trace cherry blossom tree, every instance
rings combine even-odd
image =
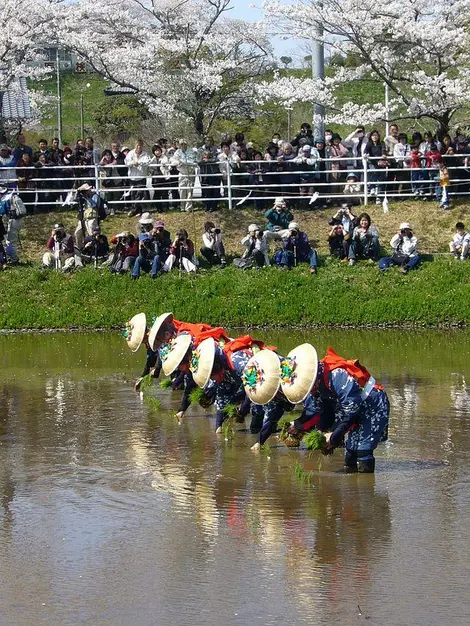
[[[260,24],[248,23],[230,18],[231,0],[118,0],[111,4],[106,0],[78,0],[63,12],[59,29],[59,37],[63,45],[79,53],[98,73],[119,85],[136,88],[139,98],[156,117],[162,121],[179,117],[183,121],[191,120],[195,132],[200,136],[208,132],[217,118],[230,116],[233,112],[250,111],[253,103],[251,81],[266,72],[272,65],[272,53],[268,37]]]
[[[32,2],[28,0],[2,0],[0,4],[0,18],[2,26],[2,32],[0,40],[0,94],[7,89],[19,99],[24,98],[29,92],[32,115],[30,122],[39,120],[39,112],[37,106],[44,101],[38,92],[27,91],[25,79],[39,80],[47,75],[50,70],[33,64],[41,58],[40,47],[47,43],[50,29],[54,16],[54,10],[59,3],[59,0],[36,0]],[[0,115],[0,123],[2,127],[2,134],[4,125]]]
[[[391,97],[388,117],[390,121],[409,118],[433,120],[441,134],[448,131],[453,117],[467,105],[470,82],[470,68],[467,60],[469,39],[468,32],[470,0],[292,0],[288,3],[275,0],[264,0],[263,5],[268,23],[284,36],[299,39],[310,39],[318,30],[318,24],[323,29],[324,39],[333,49],[344,55],[353,52],[361,58],[361,64],[353,69],[341,68],[334,77],[321,82],[291,79],[289,84],[282,84],[283,91],[270,85],[263,85],[260,96],[265,99],[269,93],[279,100],[298,101],[319,101],[327,106],[329,121],[355,124],[383,120],[388,116],[384,106],[376,101],[362,106],[349,102],[340,106],[335,96],[337,87],[349,81],[364,78],[376,80],[379,92],[383,94],[382,85],[388,85]]]

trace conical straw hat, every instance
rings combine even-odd
[[[204,388],[208,383],[213,369],[216,350],[216,342],[211,336],[203,341],[193,350],[190,363],[190,368],[194,380],[199,387]]]
[[[286,357],[281,360],[281,389],[289,401],[295,404],[300,403],[307,397],[315,382],[318,370],[318,357],[315,349],[311,344],[305,343],[298,346],[288,353]]]
[[[242,373],[242,379],[246,394],[253,403],[260,405],[266,404],[272,400],[278,392],[280,385],[280,362],[279,357],[273,350],[264,349],[255,354],[247,363]]]
[[[130,349],[134,352],[138,350],[145,336],[146,330],[147,330],[146,317],[145,313],[139,313],[126,323],[123,335]]]
[[[149,333],[148,338],[149,345],[152,350],[155,350],[155,344],[159,333],[163,326],[167,325],[172,324],[173,320],[173,313],[164,313],[156,318],[156,319],[153,323]]]
[[[168,343],[163,345],[160,351],[160,357],[162,361],[162,368],[165,375],[168,376],[176,370],[182,362],[190,347],[192,342],[192,338],[190,334],[182,333],[173,339]]]

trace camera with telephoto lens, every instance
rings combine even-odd
[[[221,229],[217,228],[214,228],[213,230],[212,228],[212,232],[215,234],[219,234],[221,233]]]

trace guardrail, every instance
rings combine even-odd
[[[189,164],[189,174],[170,175],[159,173],[158,166],[149,166],[140,179],[128,177],[126,165],[102,166],[98,165],[26,167],[0,167],[0,185],[10,188],[17,188],[26,206],[31,209],[70,203],[70,192],[85,182],[92,184],[112,209],[143,206],[157,208],[162,205],[181,206],[186,209],[196,200],[205,204],[207,209],[226,202],[229,209],[253,201],[258,208],[266,208],[277,196],[283,196],[288,203],[302,203],[313,208],[328,201],[339,202],[347,200],[358,201],[367,206],[372,195],[381,202],[385,196],[390,199],[437,195],[439,183],[439,168],[378,167],[383,158],[360,158],[344,157],[319,159],[310,164],[296,160],[287,160],[199,163]],[[446,192],[454,195],[470,195],[470,169],[463,165],[455,165],[456,160],[465,161],[470,155],[460,154],[444,157],[444,161],[452,159],[453,165],[448,167],[450,182]],[[353,188],[346,188],[346,177],[354,173],[358,179]],[[18,169],[22,175],[31,172],[32,176],[18,176]]]

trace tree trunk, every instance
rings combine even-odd
[[[440,141],[442,141],[442,138],[447,134],[449,134],[451,117],[453,112],[449,110],[444,113],[440,116],[436,118],[438,124],[437,131],[437,136]]]
[[[197,134],[200,138],[203,138],[205,134],[204,129],[204,114],[203,112],[199,110],[196,114],[194,118],[194,122],[195,130]]]

